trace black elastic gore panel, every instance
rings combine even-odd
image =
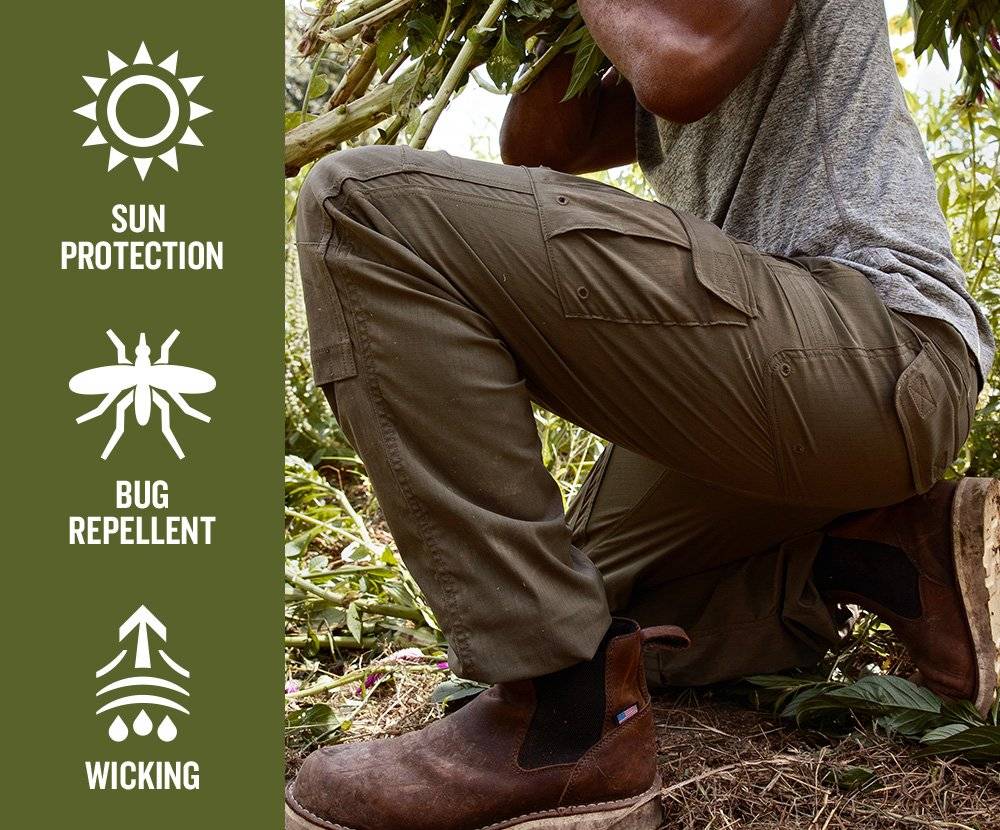
[[[529,769],[577,761],[601,738],[606,704],[605,685],[606,652],[609,641],[614,637],[634,631],[636,627],[624,621],[615,620],[604,637],[593,659],[535,679],[536,708],[520,751],[518,762],[522,768]]]

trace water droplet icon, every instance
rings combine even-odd
[[[127,726],[120,716],[116,716],[108,730],[108,734],[112,741],[117,743],[123,741],[128,737],[129,731]]]
[[[152,731],[153,727],[152,721],[145,711],[142,709],[133,722],[133,729],[135,733],[141,736],[149,735]]]
[[[162,742],[172,742],[177,735],[177,728],[168,714],[162,720],[157,730],[157,735]]]

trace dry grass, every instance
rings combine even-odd
[[[834,830],[929,828],[953,830],[1000,830],[1000,769],[976,767],[958,761],[919,757],[917,751],[860,728],[842,737],[795,728],[764,714],[684,693],[676,697],[657,697],[654,702],[657,725],[658,760],[664,783],[663,800],[668,827],[672,830],[721,830],[731,828]],[[859,767],[874,773],[866,786],[852,788],[848,782]]]
[[[441,706],[431,703],[431,695],[435,687],[448,676],[446,672],[404,672],[397,674],[371,691],[364,705],[359,705],[362,698],[356,685],[335,694],[320,696],[308,702],[325,702],[339,710],[355,709],[349,731],[344,734],[342,743],[350,743],[401,734],[421,727],[444,714]],[[285,749],[285,773],[288,780],[292,778],[305,758],[316,745],[306,740],[288,740]],[[301,705],[309,705],[306,700]]]

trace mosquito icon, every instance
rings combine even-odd
[[[93,368],[74,375],[69,382],[70,390],[80,395],[106,395],[98,406],[75,419],[78,424],[102,415],[117,399],[115,428],[101,456],[106,460],[124,433],[126,410],[134,405],[136,422],[143,427],[150,421],[152,404],[159,408],[162,433],[178,457],[183,459],[185,455],[170,427],[170,403],[158,390],[162,391],[183,413],[207,423],[212,419],[208,416],[189,405],[181,394],[200,394],[212,391],[217,386],[213,376],[201,370],[169,363],[169,349],[180,334],[176,328],[161,345],[159,359],[154,363],[149,362],[151,351],[146,342],[145,333],[140,333],[133,363],[128,359],[126,346],[110,328],[106,333],[116,349],[118,364]],[[119,395],[127,390],[126,394],[119,399]]]

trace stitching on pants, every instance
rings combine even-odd
[[[549,229],[545,217],[545,213],[542,209],[538,191],[537,183],[534,176],[528,168],[523,168],[527,174],[532,196],[535,203],[535,211],[543,241],[543,247],[545,252],[550,289],[560,298],[560,307],[562,302],[550,247],[549,242]]]
[[[603,532],[600,539],[594,540],[594,548],[606,543],[613,542],[615,534],[627,520],[633,517],[637,511],[644,507],[652,498],[659,489],[669,469],[664,467],[663,471],[659,474],[637,501],[631,506]],[[584,551],[590,557],[591,550]],[[596,503],[596,493],[592,502]]]
[[[529,185],[520,186],[505,180],[470,173],[462,174],[439,168],[434,165],[421,166],[408,162],[405,166],[392,169],[353,171],[339,180],[335,189],[328,195],[333,196],[342,191],[344,182],[352,181],[362,186],[366,190],[370,190],[366,183],[382,179],[413,175],[425,175],[434,178],[479,185],[505,191],[528,195],[532,192]],[[394,185],[397,187],[406,187],[406,185]],[[386,185],[382,187],[393,187],[393,185]]]
[[[608,443],[602,453],[593,466],[576,498],[569,505],[566,512],[567,523],[571,532],[571,543],[583,551],[590,538],[590,532],[589,527],[597,494],[603,485],[604,481],[615,447],[614,443]],[[573,523],[568,521],[573,513]]]
[[[764,257],[765,266],[778,286],[785,299],[802,343],[804,349],[831,347],[829,341],[813,335],[814,333],[827,331],[829,326],[821,321],[814,312],[814,298],[811,293],[799,280],[812,277],[808,272],[791,274],[780,266]],[[800,326],[800,317],[804,318]]]
[[[444,568],[444,558],[429,518],[411,488],[403,468],[396,432],[386,412],[382,393],[374,367],[375,361],[370,339],[364,323],[366,313],[355,313],[355,309],[363,312],[367,311],[354,282],[346,268],[340,267],[339,271],[350,299],[350,313],[353,319],[365,360],[358,362],[359,375],[363,377],[368,394],[365,398],[372,410],[382,438],[390,471],[409,511],[416,519],[422,542],[429,553],[433,572],[437,581],[441,584],[449,614],[452,618],[452,629],[456,642],[452,644],[462,660],[462,668],[467,674],[474,670],[475,662],[467,657],[470,653],[468,636],[459,613],[453,575]],[[341,253],[348,253],[347,245],[341,245]]]
[[[394,185],[365,189],[365,195],[368,199],[373,196],[402,192],[409,194],[416,192],[430,192],[443,194],[451,199],[497,210],[529,214],[535,212],[536,208],[530,201],[517,201],[510,199],[504,199],[502,194],[493,199],[473,194],[466,194],[452,188],[423,185],[415,186],[411,184],[399,185]],[[501,188],[497,188],[505,192],[516,193],[523,196],[531,196],[531,194]],[[469,182],[473,184],[480,184],[477,182]]]

